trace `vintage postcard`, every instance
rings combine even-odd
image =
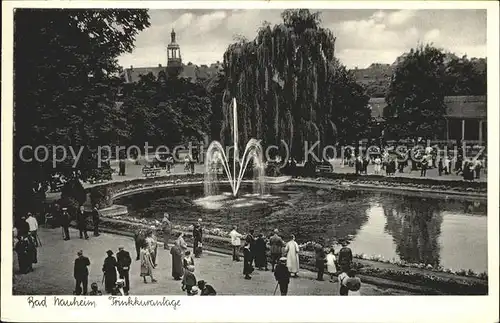
[[[277,322],[498,322],[499,281],[498,184],[499,53],[498,4],[488,1],[426,2],[143,1],[7,1],[2,3],[2,321],[77,322],[202,322],[206,321]]]

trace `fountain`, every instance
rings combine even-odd
[[[253,172],[253,179],[254,193],[264,194],[265,185],[264,181],[265,171],[264,173],[263,152],[260,140],[250,139],[247,144],[240,161],[238,142],[238,127],[236,99],[233,97],[233,143],[234,147],[233,156],[233,166],[231,170],[226,153],[219,141],[212,141],[207,149],[205,161],[205,178],[204,183],[205,187],[205,196],[213,196],[218,194],[217,189],[217,184],[221,181],[218,179],[220,166],[226,176],[232,192],[233,197],[237,197],[246,169],[252,160]]]

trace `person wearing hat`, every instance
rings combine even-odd
[[[291,275],[287,266],[286,267],[287,258],[285,257],[281,257],[278,262],[274,271],[274,275],[277,282],[280,288],[281,296],[286,296],[288,292],[288,287],[290,280]]]
[[[270,247],[271,259],[272,271],[274,271],[275,267],[276,264],[282,255],[283,251],[283,248],[285,244],[283,240],[278,234],[278,229],[274,229],[274,234],[269,238]]]
[[[353,257],[351,249],[346,245],[348,245],[346,241],[342,239],[341,243],[342,247],[339,251],[338,256],[338,262],[340,266],[341,271],[343,272],[347,272],[351,267]]]
[[[245,276],[244,278],[248,280],[251,279],[250,273],[251,274],[252,274],[254,270],[253,266],[252,265],[252,259],[253,261],[252,254],[250,248],[250,244],[246,241],[243,249],[244,259],[243,273]]]
[[[197,282],[197,284],[198,288],[201,292],[200,296],[216,296],[216,294],[217,294],[215,290],[211,285],[207,284],[206,283],[204,280],[201,280]]]
[[[74,294],[77,295],[82,295],[82,286],[83,288],[83,295],[87,295],[88,281],[88,274],[89,276],[88,266],[90,266],[90,262],[89,258],[85,257],[82,250],[77,251],[77,257],[74,263],[74,278],[76,282]]]
[[[28,233],[23,233],[19,235],[19,236],[15,246],[15,250],[17,254],[18,258],[19,272],[22,274],[26,274],[33,271],[32,264],[32,256],[30,252],[30,242],[28,238]]]
[[[117,277],[117,262],[111,250],[109,250],[105,253],[107,253],[107,257],[105,258],[102,270],[104,274],[105,286],[105,291],[108,293],[112,293],[116,283]]]
[[[193,253],[196,258],[199,258],[202,252],[202,235],[203,231],[202,226],[202,219],[200,218],[194,226],[193,229]]]
[[[194,288],[197,284],[196,278],[194,274],[195,268],[194,266],[190,265],[189,265],[185,271],[184,276],[182,280],[182,290],[187,292],[187,296],[193,296],[191,293],[193,286]]]
[[[168,213],[164,213],[162,223],[162,229],[164,246],[164,250],[168,250],[169,249],[168,244],[169,241],[171,236],[172,230],[172,225],[169,219],[169,215]]]
[[[70,220],[70,216],[67,208],[62,208],[61,219],[61,221],[60,222],[63,229],[63,238],[65,241],[70,240],[69,229]]]
[[[127,296],[130,289],[129,273],[131,262],[132,262],[131,257],[128,251],[125,251],[123,247],[119,247],[119,250],[116,255],[117,263],[117,269],[119,274],[119,278],[124,280],[125,284],[124,289],[124,291]]]

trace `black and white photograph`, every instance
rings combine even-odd
[[[18,1],[8,4],[12,43],[5,45],[12,55],[2,79],[2,295],[22,299],[23,310],[10,309],[1,321],[30,316],[35,320],[37,307],[55,313],[60,309],[80,311],[116,311],[129,306],[140,313],[133,317],[150,322],[161,318],[145,315],[148,306],[161,306],[193,315],[193,320],[218,320],[216,314],[192,313],[202,309],[225,314],[213,306],[219,301],[187,298],[191,296],[267,296],[246,302],[233,299],[243,320],[265,320],[259,312],[260,301],[276,311],[276,319],[298,320],[302,299],[311,318],[362,320],[356,314],[363,311],[363,298],[346,299],[341,296],[391,296],[368,298],[382,304],[402,299],[410,307],[414,296],[439,296],[421,299],[415,306],[433,305],[448,296],[482,296],[484,307],[474,316],[474,308],[454,310],[468,304],[463,297],[436,310],[434,319],[475,317],[482,322],[499,321],[492,304],[498,304],[498,6],[490,2],[455,2],[458,7],[419,4],[338,6],[326,3],[227,2],[226,6],[208,1],[191,6],[188,2],[112,2],[65,4]],[[416,320],[415,308],[398,312],[397,321]],[[76,315],[50,319],[76,321],[86,318]],[[238,320],[238,316],[220,316],[220,320]],[[326,305],[314,309],[316,298]],[[158,297],[158,304],[144,297]],[[365,315],[363,320],[381,321]]]

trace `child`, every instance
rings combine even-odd
[[[330,251],[326,256],[327,267],[327,271],[330,276],[330,282],[334,282],[333,276],[337,271],[336,265],[335,264],[336,258],[334,254],[334,250],[333,246],[330,250]]]
[[[124,279],[118,279],[116,282],[115,288],[113,289],[111,294],[117,296],[125,296],[124,287],[125,287],[125,283]]]
[[[187,292],[188,297],[189,296],[194,296],[190,293],[192,292],[192,288],[197,285],[196,276],[195,278],[194,272],[195,268],[193,265],[189,265],[185,271],[184,276],[182,282],[182,290]]]
[[[193,286],[190,292],[188,292],[188,296],[194,296],[198,294],[199,292],[199,290],[197,286]]]
[[[197,284],[198,288],[201,292],[200,296],[214,296],[217,294],[215,290],[211,285],[207,284],[206,283],[204,280],[200,280]]]
[[[356,273],[354,270],[350,270],[346,273],[344,272],[339,275],[340,291],[340,295],[343,296],[360,296],[361,294],[360,293],[361,281],[357,276],[356,278]]]
[[[185,250],[185,257],[183,259],[183,268],[186,269],[187,269],[188,266],[194,266],[194,260],[191,255],[191,253],[188,249],[186,252]]]
[[[97,282],[96,284],[95,282],[91,284],[91,290],[89,295],[92,296],[102,296],[102,293],[98,288]]]

